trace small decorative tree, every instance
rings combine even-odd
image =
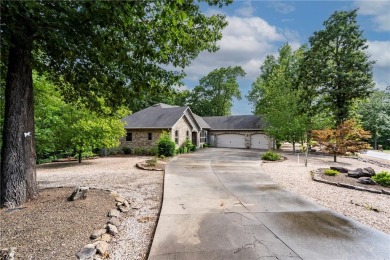
[[[160,137],[157,143],[158,151],[158,155],[161,156],[167,156],[165,157],[173,156],[175,153],[175,149],[176,145],[174,141],[171,138],[170,134],[166,132],[163,132]]]
[[[334,162],[338,161],[337,160],[337,154],[344,154],[347,152],[357,152],[364,149],[367,149],[371,146],[363,140],[368,140],[371,136],[370,132],[365,130],[358,126],[354,120],[347,120],[339,125],[336,129],[313,130],[312,135],[313,139],[321,145],[324,145],[325,149],[330,152],[334,154]]]

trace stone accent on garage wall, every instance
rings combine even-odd
[[[225,130],[210,130],[209,133],[209,144],[215,147],[217,147],[217,143],[218,137],[219,135],[228,134],[235,134],[244,135],[245,137],[245,147],[250,148],[251,146],[251,136],[255,134],[262,134],[266,135],[263,131],[243,130],[231,130],[233,131]],[[268,146],[270,150],[272,147],[272,142],[271,138],[268,138]]]
[[[126,141],[126,136],[121,138],[120,140],[121,144],[120,146],[122,147],[139,148],[149,149],[155,147],[163,131],[168,131],[168,129],[162,130],[164,129],[138,129],[136,130],[130,129],[125,130],[129,133],[132,133],[132,141]],[[152,133],[152,140],[148,140],[148,133]]]

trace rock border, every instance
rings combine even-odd
[[[82,260],[94,260],[109,259],[109,250],[110,246],[109,242],[113,239],[111,238],[115,236],[119,233],[118,228],[121,223],[121,213],[126,213],[131,212],[132,209],[139,209],[138,205],[131,206],[131,203],[127,200],[114,191],[110,191],[110,195],[114,197],[116,204],[116,208],[111,209],[107,214],[108,220],[103,228],[94,230],[90,236],[91,242],[79,250],[76,254],[77,259]]]
[[[164,171],[164,169],[152,167],[147,167],[147,168],[143,166],[142,167],[142,163],[143,163],[146,161],[140,163],[136,163],[136,167],[142,170],[153,171]]]
[[[321,178],[320,174],[319,173],[319,169],[315,170],[317,171],[311,171],[311,176],[314,181],[331,185],[345,188],[352,189],[360,191],[364,191],[373,193],[380,194],[390,195],[390,192],[387,191],[383,189],[381,191],[365,188],[362,187],[349,184],[346,183],[329,181]]]

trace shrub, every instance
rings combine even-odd
[[[122,149],[123,153],[127,155],[131,154],[131,152],[132,152],[130,147],[123,147]]]
[[[326,175],[331,176],[335,176],[339,174],[340,172],[336,170],[328,169],[326,169],[324,173]]]
[[[272,151],[267,151],[269,152],[264,153],[261,157],[262,160],[275,161],[282,159],[281,158],[281,156],[279,154]]]
[[[147,166],[156,166],[157,164],[157,159],[155,156],[154,158],[147,160],[146,161]]]
[[[187,152],[195,151],[196,147],[192,142],[190,142],[192,141],[187,138],[185,142],[183,147],[186,148]]]
[[[166,132],[163,132],[159,139],[157,143],[158,151],[158,155],[160,156],[162,155],[167,157],[172,156],[175,154],[175,149],[176,145],[174,141],[172,141],[170,134]]]
[[[386,171],[382,171],[370,178],[379,184],[383,186],[390,186],[390,173]]]

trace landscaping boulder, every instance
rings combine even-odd
[[[360,177],[359,179],[358,177],[358,182],[363,184],[374,185],[377,183],[374,181],[369,177]]]
[[[101,236],[106,233],[106,229],[97,229],[99,230],[95,230],[91,235],[90,238],[92,239],[96,239],[100,237]]]
[[[85,199],[87,196],[87,192],[89,191],[89,187],[79,187],[77,188],[76,188],[68,199],[70,201],[74,201],[80,199]]]
[[[373,176],[371,170],[367,170],[367,168],[361,169],[363,168],[357,168],[356,170],[350,171],[348,172],[348,176],[351,177],[356,178],[365,177],[369,177]]]
[[[335,170],[341,173],[348,173],[349,170],[343,167],[331,166],[330,169]]]
[[[87,246],[83,248],[76,254],[77,258],[77,259],[84,260],[92,260],[97,251],[94,247],[91,247]]]
[[[372,175],[368,177],[370,177],[374,176],[376,173],[374,169],[370,167],[365,168],[363,169],[370,174]]]
[[[107,224],[107,232],[112,235],[114,236],[114,235],[118,234],[118,231],[117,227],[111,224]]]

